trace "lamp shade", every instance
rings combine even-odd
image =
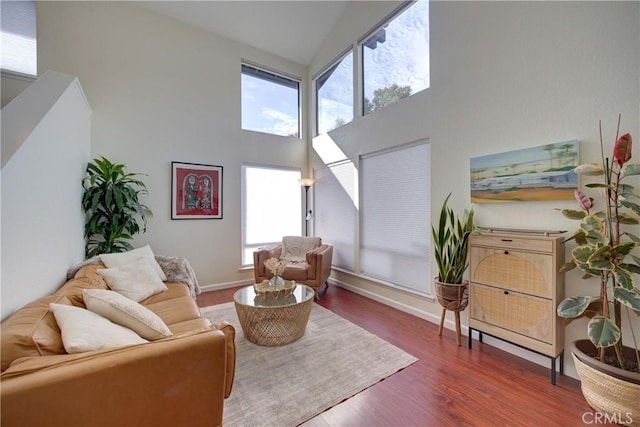
[[[314,180],[310,178],[304,178],[298,180],[301,186],[306,187],[311,187],[314,182]]]

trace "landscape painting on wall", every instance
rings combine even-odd
[[[578,187],[578,176],[573,170],[578,164],[578,140],[569,141],[471,158],[470,162],[471,172],[471,203],[488,203],[525,201],[573,200],[575,191]]]

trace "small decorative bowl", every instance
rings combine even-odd
[[[284,286],[274,287],[270,285],[268,280],[263,280],[262,282],[254,285],[254,289],[257,294],[263,296],[269,296],[277,298],[278,297],[290,295],[295,289],[297,285],[295,281],[287,280],[284,281]]]

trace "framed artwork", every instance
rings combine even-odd
[[[172,194],[171,219],[222,219],[222,176],[223,170],[222,166],[207,165],[190,163],[172,162]]]
[[[573,170],[578,164],[579,144],[577,140],[573,140],[472,158],[470,160],[471,203],[490,203],[524,201],[541,201],[574,200],[574,192],[578,187],[578,176]]]

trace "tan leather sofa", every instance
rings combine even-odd
[[[54,302],[84,307],[82,297],[82,289],[107,289],[107,285],[96,271],[101,265],[89,265],[82,268],[53,295],[36,300],[20,309],[1,324],[1,374],[0,378],[1,414],[0,424],[4,427],[17,426],[191,426],[222,426],[224,399],[231,394],[235,370],[235,329],[226,322],[214,324],[202,317],[188,287],[181,283],[165,283],[169,289],[140,302],[165,321],[173,336],[148,343],[66,355],[55,318],[49,310],[49,303]]]
[[[320,289],[325,283],[328,287],[328,279],[331,273],[333,246],[329,244],[323,244],[320,238],[303,237],[295,236],[284,236],[283,242],[276,244],[260,248],[254,252],[254,274],[256,283],[260,283],[264,280],[268,280],[274,275],[265,267],[264,262],[270,258],[287,259],[285,255],[291,256],[294,260],[287,263],[286,268],[282,276],[286,280],[292,280],[298,283],[304,284],[316,290]],[[293,250],[285,248],[288,242],[301,240],[305,241],[315,239],[317,246],[305,251],[300,249],[300,245],[295,245]],[[288,252],[287,254],[283,254],[283,249]],[[295,253],[297,248],[300,253]]]

